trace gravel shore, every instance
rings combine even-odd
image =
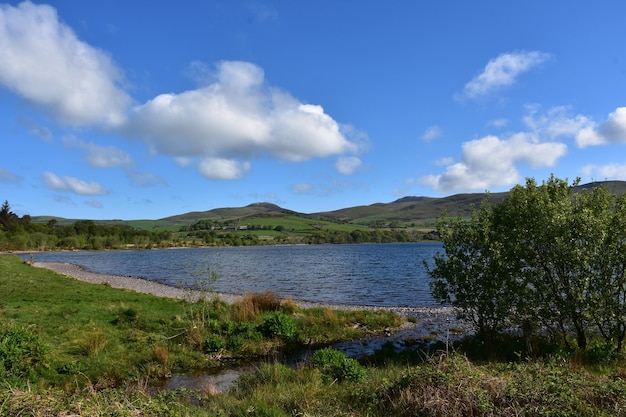
[[[52,270],[60,274],[74,278],[82,281],[99,284],[107,284],[114,288],[126,289],[157,296],[194,301],[200,296],[200,292],[175,287],[136,277],[100,274],[88,271],[81,266],[69,263],[51,262],[34,262],[33,266]],[[336,305],[295,300],[296,304],[302,308],[309,308],[322,306],[335,309],[348,310],[386,310],[393,311],[404,317],[438,317],[449,318],[454,314],[449,307],[385,307],[341,304]],[[211,293],[229,304],[241,299],[241,295],[221,293]]]

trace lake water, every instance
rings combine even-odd
[[[170,285],[187,287],[192,285],[199,272],[208,267],[217,272],[218,278],[211,286],[218,292],[241,294],[248,292],[274,291],[281,296],[307,301],[336,304],[407,307],[421,307],[438,305],[430,295],[429,278],[422,261],[432,262],[433,256],[443,248],[440,242],[340,245],[317,245],[229,247],[150,250],[50,252],[32,254],[35,261],[69,262],[79,265],[93,272],[115,275],[140,277]],[[24,255],[24,259],[30,259],[31,255]]]

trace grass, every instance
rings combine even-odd
[[[356,364],[328,351],[318,365],[292,367],[263,362],[241,378],[236,389],[221,395],[209,387],[197,392],[183,389],[149,395],[148,380],[177,370],[208,368],[225,359],[248,358],[285,347],[355,337],[398,324],[399,319],[391,314],[366,311],[339,311],[326,308],[299,309],[289,300],[278,301],[272,293],[248,294],[240,304],[228,305],[211,299],[193,304],[80,282],[43,269],[33,268],[14,256],[0,256],[0,358],[22,358],[16,374],[6,362],[0,362],[0,415],[15,416],[385,416],[626,416],[626,364],[621,354],[607,354],[601,345],[593,345],[584,356],[564,351],[558,346],[549,346],[533,359],[528,359],[516,341],[506,340],[491,349],[497,355],[485,356],[479,340],[468,339],[458,346],[440,346],[441,350],[395,353],[386,349]],[[295,328],[296,339],[267,336],[266,331],[290,336]]]
[[[0,323],[26,329],[38,336],[49,349],[47,366],[37,370],[41,380],[54,385],[66,384],[78,375],[98,387],[113,387],[129,381],[162,376],[175,371],[210,368],[219,365],[219,358],[237,358],[266,355],[271,352],[307,342],[326,342],[361,337],[369,330],[379,330],[399,324],[398,317],[384,313],[367,312],[360,315],[355,312],[346,313],[331,325],[321,317],[316,309],[302,311],[291,300],[284,303],[272,293],[247,294],[240,303],[228,305],[216,299],[208,298],[192,303],[112,288],[106,285],[86,283],[26,264],[18,256],[0,256]],[[277,321],[274,328],[293,326],[289,341],[266,330],[271,320]]]

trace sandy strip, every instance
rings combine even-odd
[[[109,275],[91,272],[76,264],[56,262],[34,262],[32,266],[48,269],[63,275],[87,282],[98,284],[107,284],[114,288],[126,289],[162,297],[195,301],[201,296],[200,292],[171,286],[141,278],[126,276]],[[341,310],[386,310],[393,311],[400,315],[407,317],[442,316],[449,316],[453,314],[452,309],[448,307],[386,307],[351,305],[335,305],[295,300],[296,304],[301,308],[326,307]],[[221,293],[211,293],[210,296],[216,296],[229,304],[241,299],[241,295]]]

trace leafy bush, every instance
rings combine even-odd
[[[312,358],[312,363],[314,367],[319,369],[323,374],[331,379],[341,381],[345,380],[352,381],[357,381],[365,377],[366,369],[354,359],[347,358],[345,354],[332,348],[325,348],[315,352]]]
[[[221,336],[217,335],[210,335],[205,341],[203,345],[203,350],[205,353],[216,352],[224,348],[226,344],[224,340]]]
[[[266,316],[259,328],[260,332],[267,337],[277,337],[286,341],[293,340],[297,336],[298,330],[297,324],[294,318],[281,312],[275,312]]]
[[[10,377],[32,377],[38,367],[46,366],[46,359],[47,347],[38,336],[25,328],[17,327],[10,324],[0,323],[0,376],[5,378]]]

